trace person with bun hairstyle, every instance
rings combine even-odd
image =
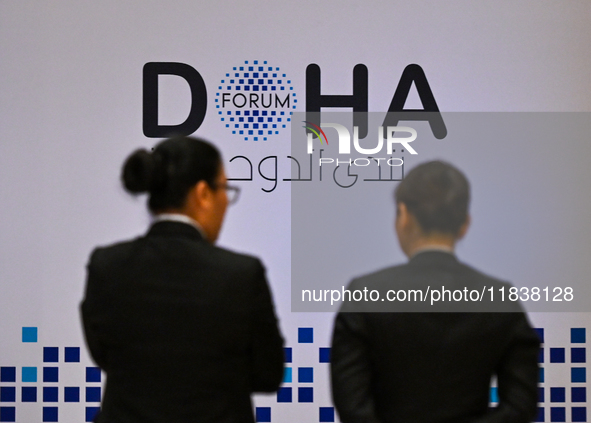
[[[195,137],[178,137],[161,141],[152,152],[142,149],[133,152],[123,165],[122,184],[132,194],[148,193],[148,207],[155,219],[147,234],[138,238],[93,250],[87,268],[87,284],[81,311],[86,341],[93,359],[106,374],[106,385],[100,410],[94,421],[98,423],[254,422],[251,394],[255,392],[275,392],[283,378],[283,343],[263,265],[257,258],[235,253],[215,246],[228,204],[236,199],[239,190],[228,185],[219,151],[211,144]]]

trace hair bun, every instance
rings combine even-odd
[[[149,192],[155,178],[156,168],[156,159],[153,154],[144,149],[138,149],[129,156],[124,164],[121,177],[124,186],[127,191],[131,193],[140,193]]]

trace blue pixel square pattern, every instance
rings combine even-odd
[[[43,370],[43,381],[46,382],[58,382],[59,378],[59,372],[58,367],[44,367]]]
[[[16,382],[16,367],[0,367],[0,382]]]
[[[299,387],[298,390],[298,402],[303,403],[309,403],[313,402],[313,388],[309,387]]]
[[[571,328],[571,343],[586,343],[586,329],[584,328]]]
[[[571,362],[574,363],[585,363],[586,361],[586,349],[584,348],[571,348]]]
[[[58,402],[58,388],[56,387],[43,387],[43,402]]]
[[[25,383],[32,382],[37,382],[37,368],[35,367],[23,367],[22,370],[22,382],[27,382]]]
[[[98,407],[86,407],[85,414],[85,421],[88,422],[92,422],[99,411],[101,409]]]
[[[327,347],[322,347],[320,348],[319,349],[319,362],[322,363],[329,363],[330,361],[330,357],[331,349]]]
[[[564,363],[565,361],[565,348],[550,348],[550,362],[553,363]]]
[[[15,422],[16,420],[16,408],[14,407],[0,407],[0,422]]]
[[[286,367],[285,369],[284,367],[284,372],[283,383],[291,383],[292,381],[292,368],[290,367]]]
[[[298,343],[313,343],[313,328],[298,328]]]
[[[284,355],[285,363],[292,363],[292,348],[287,347],[285,348],[284,349]]]
[[[541,403],[545,402],[545,397],[544,388],[540,387],[538,387],[538,402]]]
[[[0,387],[0,402],[16,402],[16,388],[14,387]]]
[[[80,348],[78,347],[65,347],[65,362],[80,362]]]
[[[538,357],[538,363],[544,363],[544,348],[540,348],[539,350]]]
[[[566,416],[565,408],[563,407],[552,407],[550,410],[550,421],[553,422],[565,422]]]
[[[544,408],[542,407],[538,407],[537,410],[537,412],[536,419],[533,421],[538,422],[544,422]]]
[[[22,403],[23,402],[37,402],[37,388],[35,387],[22,387],[21,394]]]
[[[586,402],[586,388],[584,387],[572,387],[571,390],[571,401],[574,402]]]
[[[80,400],[80,388],[78,387],[65,387],[64,390],[64,401],[67,402],[79,402]]]
[[[37,327],[23,327],[22,330],[22,342],[33,343],[37,342],[38,338],[38,332]]]
[[[86,382],[101,382],[101,373],[100,368],[96,367],[86,367]]]
[[[545,375],[544,368],[540,368],[539,371],[539,383],[544,383],[545,379]]]
[[[550,401],[553,402],[565,402],[566,395],[565,394],[565,388],[563,387],[553,387],[551,388],[550,389]]]
[[[59,349],[56,347],[44,347],[43,350],[43,362],[57,362],[59,361],[58,357],[59,353]]]
[[[319,422],[334,422],[335,420],[335,412],[333,407],[320,407],[319,410]]]
[[[572,407],[572,422],[587,422],[586,413],[586,407]]]
[[[491,387],[489,393],[489,402],[496,403],[500,402],[499,401],[498,394],[498,388],[496,387]]]
[[[586,381],[586,368],[571,368],[571,382],[576,383],[585,383]]]
[[[255,412],[255,419],[257,423],[259,422],[264,423],[270,423],[271,421],[271,408],[269,407],[256,407]]]
[[[292,388],[288,387],[281,387],[277,393],[277,402],[292,402]]]
[[[301,383],[313,383],[313,368],[311,367],[299,367],[298,370],[298,382]]]
[[[533,330],[535,330],[538,336],[541,343],[544,343],[544,329],[542,328],[536,328]]]
[[[58,407],[43,407],[43,422],[58,422]]]
[[[86,387],[86,402],[100,402],[101,398],[101,388],[99,387]]]

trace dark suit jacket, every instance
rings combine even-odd
[[[94,250],[89,263],[86,294],[81,306],[85,335],[92,357],[108,376],[98,422],[172,423],[177,422],[254,422],[250,393],[255,392],[271,392],[277,390],[283,375],[283,340],[279,331],[263,266],[258,259],[218,248],[205,241],[194,227],[180,222],[163,221],[153,225],[145,237]]]
[[[332,343],[331,372],[334,403],[343,422],[452,423],[529,423],[536,415],[539,340],[518,303],[513,303],[513,313],[427,313],[421,312],[389,313],[347,312],[342,309],[336,317]],[[440,287],[451,289],[493,287],[497,290],[510,285],[489,277],[458,262],[454,255],[443,252],[429,251],[417,254],[407,264],[386,269],[353,281],[348,289],[378,289],[383,296],[386,289]],[[489,386],[494,375],[498,382],[499,403],[497,409],[489,410]]]

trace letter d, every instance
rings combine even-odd
[[[166,137],[175,135],[180,136],[189,135],[196,131],[201,125],[205,117],[207,106],[207,93],[205,83],[199,72],[192,67],[184,63],[166,62],[149,62],[144,65],[143,72],[143,131],[145,136],[152,138]],[[186,80],[191,90],[191,107],[187,119],[182,123],[178,125],[158,125],[158,75],[173,75],[178,76]]]

